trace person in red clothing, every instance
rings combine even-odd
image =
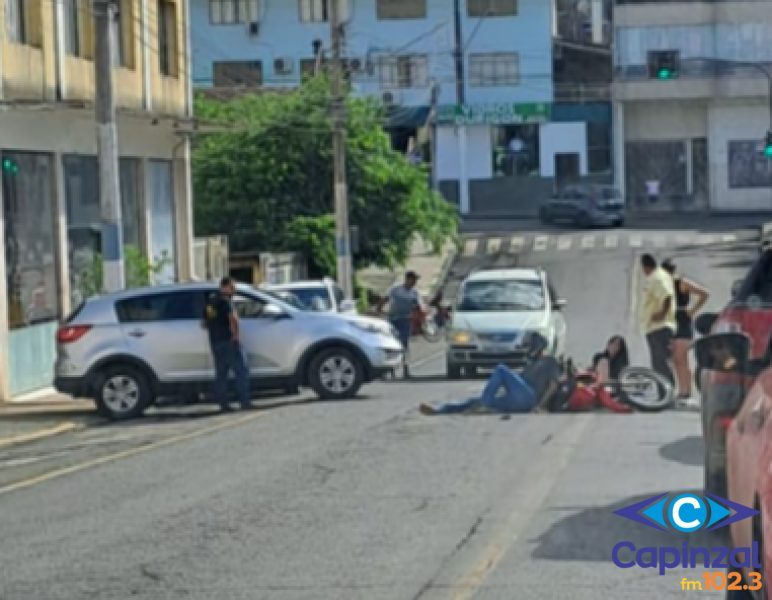
[[[604,351],[597,354],[593,357],[592,366],[588,372],[578,376],[576,387],[570,395],[567,408],[570,411],[586,411],[601,407],[617,413],[628,413],[632,411],[631,407],[621,402],[615,397],[613,383],[617,381],[623,369],[629,366],[629,354],[626,342],[622,336],[616,335],[610,338]]]

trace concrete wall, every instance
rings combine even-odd
[[[701,103],[670,101],[662,101],[655,103],[646,102],[634,103],[625,103],[625,137],[627,141],[660,140],[673,140],[706,137],[708,132],[706,102]]]
[[[551,178],[555,176],[555,155],[563,153],[574,153],[579,154],[580,170],[580,176],[588,175],[587,138],[587,123],[546,123],[541,126],[539,131],[540,155],[540,173],[542,177]]]
[[[299,59],[312,58],[312,41],[320,38],[329,49],[329,23],[301,23],[299,19],[298,0],[261,0],[260,33],[250,36],[246,25],[213,25],[209,23],[208,0],[191,0],[191,16],[193,43],[193,78],[196,85],[209,86],[213,83],[213,60],[262,60],[264,84],[271,86],[296,86],[300,81]],[[517,51],[520,55],[520,85],[482,88],[467,87],[467,103],[551,101],[552,95],[551,3],[543,0],[519,0],[518,16],[480,19],[462,14],[462,29],[469,53],[501,51]],[[429,60],[429,76],[440,84],[440,104],[455,104],[453,3],[447,0],[427,0],[427,18],[408,20],[377,20],[374,0],[351,0],[346,38],[346,56],[364,58],[392,52],[426,54]],[[353,82],[354,91],[366,95],[381,95],[377,72],[354,75]],[[430,103],[430,85],[420,88],[398,90],[404,105],[425,105]],[[293,72],[286,75],[276,73],[273,67],[275,58],[291,58],[295,63]]]
[[[490,178],[493,172],[492,167],[493,160],[491,130],[489,126],[468,126],[467,131],[467,149],[465,160],[468,179],[477,179]],[[458,127],[437,127],[437,144],[438,150],[437,163],[437,177],[441,180],[458,178],[460,169],[459,156]]]

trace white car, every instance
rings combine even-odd
[[[347,299],[343,291],[334,280],[326,278],[322,280],[298,281],[281,284],[266,284],[260,287],[280,297],[285,301],[303,310],[315,312],[327,312],[357,315],[356,302],[351,299]]]
[[[548,352],[558,358],[564,351],[567,326],[561,311],[566,302],[556,295],[545,272],[540,269],[523,268],[481,271],[472,274],[462,283],[447,335],[447,373],[449,378],[459,378],[463,372],[471,376],[480,368],[490,369],[501,363],[517,368],[523,366],[527,352],[526,340],[530,332],[537,332],[549,341]]]

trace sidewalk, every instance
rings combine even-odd
[[[53,392],[48,395],[39,396],[34,399],[0,404],[0,452],[8,447],[82,429],[100,420],[95,411],[93,402],[86,400],[74,400]]]
[[[425,297],[430,297],[443,282],[456,255],[456,245],[451,242],[446,243],[439,254],[434,253],[430,245],[421,240],[416,240],[413,244],[411,254],[404,266],[391,270],[375,268],[369,268],[359,271],[357,276],[361,284],[369,288],[378,295],[383,295],[393,285],[403,279],[405,271],[413,270],[419,275],[418,290]]]

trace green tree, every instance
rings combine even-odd
[[[319,77],[291,92],[244,96],[227,102],[198,98],[196,108],[199,119],[225,125],[233,131],[203,136],[197,142],[193,157],[196,228],[198,236],[228,232],[233,250],[303,251],[316,270],[332,275],[335,267],[332,154],[328,83]],[[427,170],[410,164],[403,155],[391,149],[389,137],[383,130],[384,114],[380,106],[370,100],[349,97],[346,101],[348,119],[347,138],[347,175],[349,186],[350,224],[359,228],[359,248],[354,258],[357,269],[370,264],[390,268],[407,260],[413,238],[417,235],[438,247],[457,233],[457,211],[428,186]]]

